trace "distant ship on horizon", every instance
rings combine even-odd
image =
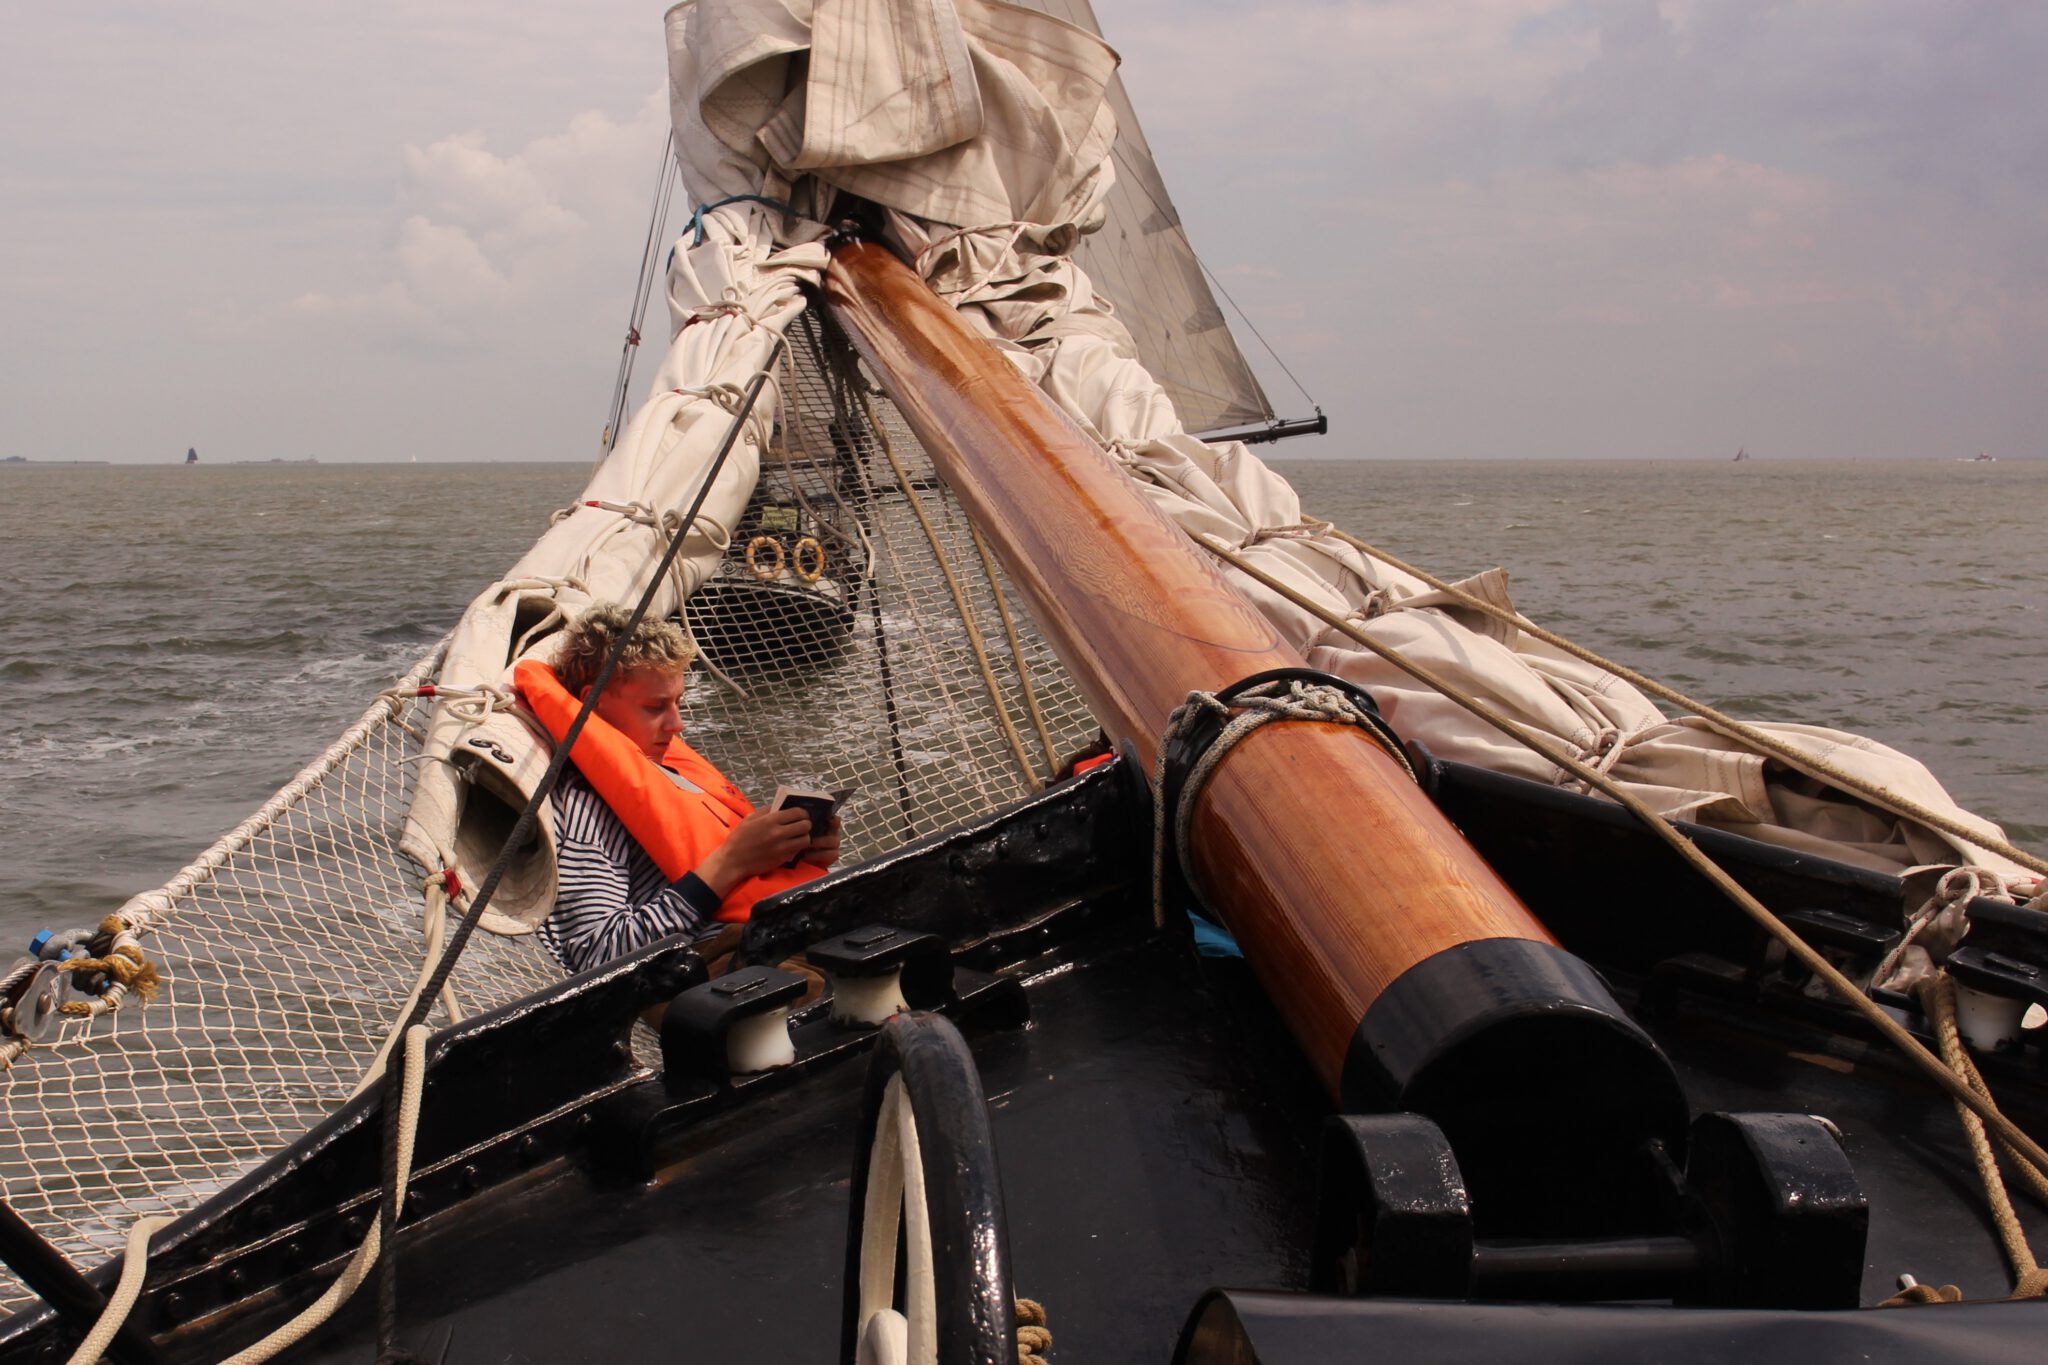
[[[183,462],[187,466],[195,464],[199,462],[199,458],[196,452],[196,447],[189,447]]]
[[[1733,458],[1736,461],[1746,461],[1754,458],[1746,451],[1746,447],[1739,447]]]

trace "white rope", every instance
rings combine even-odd
[[[298,1342],[325,1323],[365,1280],[377,1261],[381,1244],[381,1219],[373,1216],[364,1239],[340,1276],[316,1302],[298,1316],[258,1342],[224,1361],[221,1365],[259,1365]],[[425,1025],[417,1025],[407,1032],[404,1048],[396,1170],[396,1210],[402,1211],[411,1172],[425,1070],[425,1049],[429,1031]]]
[[[250,1347],[228,1358],[222,1365],[259,1365],[301,1340],[324,1323],[360,1285],[376,1261],[381,1241],[381,1222],[376,1218],[343,1272],[320,1298],[295,1318]],[[172,1219],[154,1215],[137,1221],[130,1230],[122,1270],[115,1290],[90,1333],[70,1359],[67,1365],[91,1365],[99,1360],[140,1296],[146,1278],[149,1238]],[[401,1210],[410,1176],[424,1080],[427,1027],[418,1024],[406,1035],[401,1083],[397,1173],[397,1203]],[[381,1074],[383,1060],[380,1055],[375,1074]]]
[[[1360,726],[1414,778],[1418,775],[1398,745],[1389,743],[1381,721],[1367,712],[1343,688],[1296,679],[1283,679],[1261,684],[1224,703],[1213,693],[1191,690],[1185,702],[1171,713],[1161,740],[1151,784],[1154,798],[1153,879],[1153,914],[1155,928],[1165,924],[1165,873],[1169,817],[1172,823],[1172,847],[1183,870],[1190,866],[1190,816],[1195,797],[1230,749],[1255,729],[1276,721],[1303,721]],[[1226,722],[1192,769],[1181,786],[1174,811],[1168,812],[1165,793],[1166,759],[1172,743],[1203,717],[1212,715]]]
[[[164,1216],[150,1216],[138,1220],[129,1231],[122,1270],[114,1291],[91,1330],[70,1358],[67,1365],[91,1365],[99,1360],[120,1329],[141,1294],[146,1276],[148,1242],[153,1233],[174,1220]]]

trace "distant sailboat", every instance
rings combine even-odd
[[[183,463],[188,466],[200,462],[196,452],[196,447],[189,447]]]
[[[1745,461],[1752,458],[1747,452],[1745,447],[1739,447],[1733,458],[1736,461]]]

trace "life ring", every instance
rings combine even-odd
[[[807,535],[796,541],[790,555],[791,565],[797,577],[805,583],[816,583],[824,574],[827,562],[825,549],[817,539]],[[815,555],[813,566],[807,569],[805,565],[806,548]]]
[[[765,581],[779,577],[786,564],[786,552],[779,539],[762,533],[752,538],[746,546],[744,556],[747,567],[756,577]],[[773,550],[772,564],[765,566],[757,558],[763,546]]]

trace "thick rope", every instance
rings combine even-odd
[[[1960,1104],[1956,1105],[1990,1209],[1993,1222],[2014,1276],[2013,1298],[2036,1298],[2048,1290],[2048,1273],[2037,1263],[2002,1177],[1990,1137],[1978,1115]],[[1955,981],[1945,970],[1921,982],[1919,997],[1934,1027],[1943,1061],[1976,1093],[1989,1101],[1991,1091],[1960,1037]],[[2015,1160],[2015,1168],[2037,1197],[2048,1201],[2048,1177],[2023,1161]],[[2016,1157],[2007,1145],[2008,1158]]]
[[[366,1278],[379,1253],[382,1231],[375,1220],[341,1275],[314,1304],[257,1343],[228,1358],[222,1365],[259,1365],[303,1339],[326,1322]],[[154,1233],[174,1220],[170,1217],[152,1216],[138,1220],[130,1229],[120,1277],[98,1320],[67,1365],[91,1365],[99,1360],[138,1300],[146,1280],[149,1240]],[[425,1074],[425,1051],[429,1030],[417,1024],[406,1035],[401,1072],[398,1195],[401,1206],[410,1177]],[[383,1059],[380,1053],[370,1080],[382,1076]]]
[[[1974,1112],[2027,1162],[2048,1173],[2048,1152],[1960,1079],[1907,1030],[1674,827],[1632,793],[1562,750],[1550,739],[1502,715],[1425,666],[1411,660],[1249,562],[1215,539],[1195,532],[1192,538],[1213,554],[1340,631],[1453,702],[1599,790],[1635,815],[1648,829],[1711,882],[1804,965],[1953,1100]]]
[[[968,527],[1004,629],[1026,710],[1039,740],[1050,772],[1057,772],[1061,761],[1039,702],[1017,628],[1002,588],[997,568],[987,543],[979,529],[970,519]]]
[[[1049,1353],[1053,1344],[1052,1335],[1047,1327],[1047,1316],[1043,1305],[1032,1299],[1020,1297],[1014,1300],[1018,1365],[1039,1365]]]
[[[1171,713],[1161,738],[1151,782],[1153,794],[1153,927],[1165,925],[1166,856],[1170,820],[1174,854],[1183,870],[1190,866],[1191,813],[1196,795],[1233,747],[1253,731],[1276,721],[1305,721],[1361,727],[1414,778],[1416,774],[1405,754],[1389,738],[1384,726],[1342,689],[1291,678],[1259,684],[1224,703],[1214,693],[1191,691],[1184,702]],[[1168,752],[1173,742],[1208,715],[1223,721],[1222,728],[1183,781],[1173,810],[1169,812],[1165,788]]]
[[[156,967],[148,961],[139,944],[137,932],[121,914],[104,918],[85,956],[65,959],[57,964],[55,970],[75,976],[74,988],[96,996],[90,1000],[65,1001],[59,1012],[72,1017],[93,1017],[117,1011],[131,992],[144,1003],[155,996],[161,981]]]
[[[1937,829],[1977,848],[1993,852],[2040,873],[2048,874],[2048,861],[1995,835],[1971,828],[1949,817],[1788,746],[1776,737],[1577,644],[1527,620],[1522,615],[1480,599],[1326,523],[1312,523],[1352,547],[1404,573],[1408,573],[1467,608],[1496,619],[1622,679],[1707,721],[1713,728],[1814,777],[1820,778],[1885,810]]]
[[[999,725],[1021,775],[1023,791],[1028,792],[1040,786],[1040,779],[1009,714],[991,663],[977,617],[925,507],[886,432],[863,394],[859,397],[863,412],[901,486],[907,503],[922,528],[964,626],[967,639]]]
[[[90,1331],[69,1359],[68,1365],[92,1365],[99,1360],[123,1325],[144,1288],[147,1264],[147,1252],[150,1236],[174,1220],[165,1216],[149,1216],[139,1220],[131,1227],[126,1244],[123,1266],[115,1288]]]

